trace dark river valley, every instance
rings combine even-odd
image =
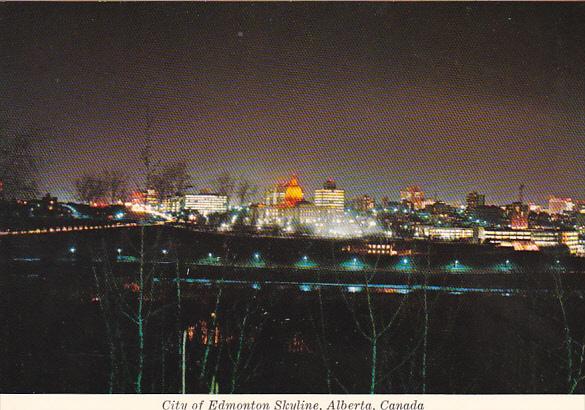
[[[157,226],[113,229],[93,232],[70,232],[0,239],[1,332],[0,337],[0,390],[4,393],[458,393],[584,393],[583,375],[584,367],[585,305],[581,265],[570,258],[542,255],[484,253],[463,247],[414,249],[408,256],[378,256],[344,253],[339,242],[301,238],[287,239],[237,237]]]

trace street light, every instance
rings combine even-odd
[[[70,253],[74,254],[76,252],[76,248],[75,247],[71,247],[69,250]]]
[[[168,254],[168,250],[166,249],[162,249],[162,253],[163,255],[167,255]]]

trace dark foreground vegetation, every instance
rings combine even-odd
[[[354,256],[341,254],[337,245],[324,241],[255,239],[251,242],[220,235],[185,232],[156,227],[55,234],[24,238],[1,239],[1,268],[0,391],[7,392],[278,393],[288,392],[311,393],[584,393],[585,309],[578,262],[555,255],[533,256],[475,252],[476,260],[461,248],[428,250],[412,257],[412,268],[393,274],[417,278],[418,287],[410,292],[391,286],[367,287],[394,280],[392,274],[345,272],[364,286],[322,286],[321,276],[313,279],[314,286],[299,285],[296,279],[310,282],[306,272],[293,277],[291,271],[277,266],[292,266],[306,256],[320,266],[332,266]],[[492,277],[521,293],[431,291],[424,285],[440,283],[434,266],[443,266],[455,257],[467,266],[496,266],[488,258],[512,258],[514,268]],[[269,275],[284,275],[275,284],[258,277],[241,277],[241,283],[227,281],[217,257],[227,265],[263,268],[270,263]],[[371,268],[393,267],[399,260],[359,257]],[[442,278],[464,277],[470,273],[445,274]],[[256,252],[263,261],[253,259]]]

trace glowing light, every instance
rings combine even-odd
[[[74,253],[76,252],[76,248],[75,247],[71,247],[69,250],[69,252],[73,254]]]
[[[305,255],[294,265],[298,268],[311,268],[319,266],[313,261],[306,255]]]
[[[166,249],[162,249],[162,251],[161,251],[163,255],[167,255],[168,254],[168,250]]]
[[[297,176],[293,175],[291,179],[287,184],[287,187],[285,193],[285,201],[286,205],[290,206],[294,206],[299,202],[303,201],[304,197],[302,189],[299,185]]]

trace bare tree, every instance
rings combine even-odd
[[[220,310],[223,287],[221,282],[219,281],[214,310],[211,314],[211,318],[210,325],[208,328],[208,333],[202,360],[199,377],[200,382],[203,383],[207,375],[207,371],[209,356],[212,349],[218,337],[217,333],[218,327],[218,322]]]
[[[105,170],[101,176],[109,202],[113,203],[124,198],[126,193],[125,189],[126,183],[126,178],[122,172],[115,170]]]
[[[236,317],[231,323],[235,325],[233,329],[238,336],[236,345],[228,349],[231,371],[229,381],[229,393],[236,393],[241,384],[253,376],[256,368],[260,365],[260,360],[256,352],[256,342],[260,339],[260,335],[263,329],[266,316],[262,314],[258,299],[258,295],[255,291],[247,301],[244,309],[237,305],[233,305],[230,317]]]
[[[555,270],[552,274],[554,282],[554,294],[560,309],[563,331],[563,342],[565,353],[565,363],[567,391],[570,394],[577,392],[579,387],[585,382],[585,331],[581,329],[582,338],[578,338],[576,329],[573,329],[573,322],[569,316],[570,309],[569,306],[569,297],[563,283],[562,273]],[[574,323],[583,323],[580,318]]]
[[[105,200],[107,189],[105,182],[101,177],[86,174],[74,181],[76,195],[77,199],[89,204],[90,203]]]
[[[248,180],[244,179],[238,183],[235,193],[240,205],[241,206],[245,205],[249,200],[252,197],[256,194],[258,189],[256,185],[252,185]]]
[[[234,192],[236,185],[235,179],[231,175],[229,172],[224,172],[218,176],[214,181],[214,189],[218,194],[227,196],[229,201],[232,196]]]
[[[144,382],[146,369],[152,368],[147,366],[147,335],[151,341],[158,324],[161,329],[161,369],[160,380],[164,390],[165,383],[164,376],[166,366],[165,355],[169,341],[176,344],[175,331],[171,330],[165,334],[164,326],[166,322],[164,312],[176,306],[175,299],[165,302],[164,289],[155,279],[159,273],[161,256],[167,260],[170,246],[166,246],[161,252],[161,231],[151,232],[143,226],[139,228],[138,244],[131,240],[125,247],[128,253],[136,255],[129,260],[133,267],[125,276],[117,277],[110,263],[111,253],[105,243],[98,259],[103,261],[99,269],[94,267],[96,282],[96,291],[105,323],[106,334],[110,351],[110,386],[108,390],[114,391],[118,382],[124,389],[128,388],[137,393],[142,393],[145,389]],[[154,363],[157,359],[155,355],[150,355],[149,363]],[[130,339],[121,336],[120,328],[124,335],[129,335]],[[132,340],[129,345],[125,345],[125,340]],[[153,384],[157,378],[152,377]],[[180,273],[175,273],[178,278]]]
[[[377,277],[376,272],[380,259],[379,255],[372,267],[361,272],[363,282],[360,287],[361,292],[349,295],[342,290],[341,295],[352,317],[357,332],[367,343],[369,352],[368,359],[369,374],[368,387],[368,393],[373,394],[379,392],[382,385],[388,383],[393,373],[406,364],[413,364],[417,353],[422,345],[426,348],[428,335],[429,315],[429,305],[426,293],[426,277],[424,278],[423,293],[423,321],[421,334],[415,337],[416,342],[412,345],[404,346],[405,351],[396,357],[390,345],[392,335],[396,335],[403,316],[402,312],[413,306],[414,298],[410,297],[412,290],[412,272],[405,277],[406,285],[411,289],[405,294],[395,294],[389,295],[376,293],[373,281]],[[336,379],[332,373],[328,357],[324,358],[329,386],[333,380],[345,391],[344,385]],[[426,379],[426,349],[422,359],[422,378]],[[326,346],[327,339],[323,337],[318,341],[322,346]],[[325,324],[320,324],[319,328],[325,333]],[[327,352],[326,347],[321,347],[323,354]],[[422,388],[426,391],[426,381]],[[323,318],[322,308],[319,309]],[[400,360],[395,359],[400,356]]]
[[[191,179],[188,169],[187,162],[181,161],[172,163],[162,166],[158,166],[152,173],[150,180],[151,186],[157,193],[161,200],[170,195],[183,192],[189,186]]]

